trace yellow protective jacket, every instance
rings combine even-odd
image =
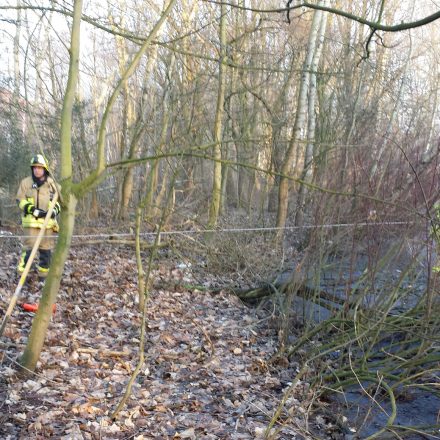
[[[60,197],[60,191],[53,179],[49,176],[47,176],[46,181],[39,186],[33,180],[32,175],[22,180],[19,186],[16,198],[20,209],[22,212],[22,227],[41,228],[44,222],[45,218],[36,218],[29,211],[29,207],[33,206],[37,209],[46,211],[47,212],[56,192]],[[48,223],[46,229],[51,229],[56,232],[60,229],[59,228],[56,218],[51,218]],[[56,206],[58,213],[60,209],[58,202]]]

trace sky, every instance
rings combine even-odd
[[[57,69],[62,83],[67,64],[69,30],[66,17],[57,13],[47,13],[43,19],[41,11],[22,11],[23,25],[21,33],[20,56],[20,63],[21,79],[26,71],[27,76],[28,96],[32,94],[35,87],[36,77],[34,61],[35,55],[35,50],[40,51],[42,60],[44,66],[46,48],[39,45],[35,47],[35,42],[43,42],[46,33],[50,36],[55,52]],[[14,22],[17,16],[17,11],[5,9],[8,5],[13,6],[19,2],[31,5],[50,5],[50,0],[0,0],[0,87],[13,86],[14,71],[13,42],[15,31]],[[108,51],[108,56],[115,57],[112,41],[113,37],[101,31],[96,32],[89,24],[83,22],[81,31],[82,39],[81,49],[82,71],[81,80],[87,85],[89,68],[95,61],[94,53],[97,49],[102,53]],[[440,0],[399,0],[399,10],[403,20],[408,21],[411,16],[411,11],[415,4],[414,20],[430,14],[440,9]],[[94,0],[85,0],[83,11],[89,15],[106,17],[108,3],[116,14],[120,11],[120,0],[109,0],[104,5],[102,1]],[[440,20],[430,26],[411,31],[411,37],[414,43],[424,43],[427,38],[434,41],[438,41],[438,36],[432,34],[438,32]],[[271,0],[255,2],[259,8],[269,8],[275,3]],[[56,7],[68,6],[71,10],[71,2],[55,2]],[[41,72],[42,76],[48,73],[46,66]],[[106,72],[106,66],[101,64],[102,72]],[[352,4],[352,1],[345,0],[342,4]],[[99,40],[91,38],[93,34],[98,35]],[[136,6],[137,0],[132,0],[132,5]],[[21,91],[23,95],[23,84],[21,80]],[[280,2],[279,6],[284,6],[285,2]],[[127,27],[131,23],[127,19]],[[50,15],[50,27],[48,19]]]

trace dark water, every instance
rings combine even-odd
[[[396,426],[403,426],[420,427],[421,432],[431,432],[437,437],[425,436],[420,433],[414,433],[408,436],[408,431],[395,430],[401,435],[406,432],[405,438],[417,439],[418,438],[440,438],[440,398],[435,396],[418,391],[411,391],[397,398],[397,415],[393,425]],[[349,426],[356,428],[356,437],[362,439],[374,434],[385,426],[391,413],[391,406],[388,400],[384,400],[380,396],[377,402],[375,402],[359,390],[353,391],[345,392],[344,398],[337,397],[336,402],[340,405],[340,409],[348,420]]]
[[[362,293],[362,307],[372,310],[385,305],[391,298],[388,311],[395,316],[414,307],[425,293],[427,288],[428,273],[423,252],[413,254],[403,247],[396,247],[396,251],[385,251],[379,259],[373,260],[366,255],[358,254],[355,258],[329,257],[313,271],[309,271],[307,284],[311,289],[330,293],[336,297],[344,300],[348,297],[354,301]],[[353,430],[347,432],[346,438],[365,438],[384,428],[391,413],[391,406],[386,395],[377,397],[376,402],[358,387],[346,391],[344,395],[333,395],[333,404],[348,420],[348,424]],[[395,431],[405,439],[440,438],[440,367],[439,365],[437,396],[430,392],[413,388],[397,394],[397,416],[393,425],[420,427],[423,432],[431,432],[434,436],[415,432],[409,435],[407,431]],[[301,314],[304,319],[319,322],[330,318],[332,314],[328,309],[297,297],[294,309]],[[328,302],[336,311],[341,306],[330,301]],[[377,438],[384,438],[383,434]],[[432,427],[433,431],[426,429]]]

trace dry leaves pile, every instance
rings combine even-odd
[[[170,264],[159,264],[153,275],[153,288],[148,302],[145,362],[137,379],[130,399],[115,421],[109,417],[122,397],[128,380],[138,360],[141,316],[137,309],[136,266],[132,250],[97,246],[73,249],[65,270],[56,312],[50,325],[44,349],[35,375],[22,380],[18,376],[15,362],[22,352],[30,329],[33,315],[25,312],[17,305],[1,343],[0,382],[0,438],[5,439],[41,439],[45,438],[74,439],[248,439],[261,438],[283,395],[298,370],[295,363],[279,368],[268,366],[267,361],[276,350],[276,332],[269,324],[267,315],[248,308],[230,295],[185,290],[179,286],[181,281],[191,281],[191,274]],[[319,433],[319,438],[339,438],[336,430],[309,409],[311,393],[302,381],[289,396],[273,437],[279,439],[307,438],[307,432]],[[0,306],[4,310],[15,287],[13,278],[16,255],[7,255],[0,264]],[[38,287],[34,281],[29,281],[19,302],[38,301]]]

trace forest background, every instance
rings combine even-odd
[[[13,230],[19,216],[13,200],[20,179],[29,174],[30,156],[41,151],[48,158],[55,177],[63,187],[62,229],[52,269],[22,362],[32,371],[37,364],[74,232],[104,241],[136,247],[140,309],[148,297],[150,272],[163,240],[178,231],[187,231],[165,243],[177,264],[197,267],[199,280],[216,278],[217,285],[233,289],[243,297],[265,296],[271,288],[253,289],[268,281],[283,300],[277,300],[280,355],[291,356],[319,332],[337,331],[335,347],[317,348],[311,360],[358,343],[360,376],[371,382],[371,351],[399,328],[401,364],[386,365],[385,370],[395,385],[383,387],[389,396],[416,377],[422,387],[434,380],[421,374],[422,369],[438,374],[438,338],[434,281],[431,276],[433,252],[429,230],[438,193],[439,109],[438,5],[432,1],[376,1],[258,2],[172,1],[165,4],[144,1],[70,2],[51,1],[44,4],[19,0],[1,6],[0,174],[2,224]],[[293,316],[292,305],[297,295],[311,295],[322,306],[322,295],[330,295],[324,309],[332,312],[309,334],[311,315]],[[337,256],[337,291],[324,292],[322,274]],[[304,324],[303,334],[290,346],[293,321]],[[410,321],[388,323],[396,306]],[[350,372],[343,368],[336,381],[351,384]],[[371,295],[376,294],[380,300],[373,301],[379,321],[371,321]],[[150,253],[141,254],[141,245],[150,246]],[[414,301],[414,285],[423,285]]]

